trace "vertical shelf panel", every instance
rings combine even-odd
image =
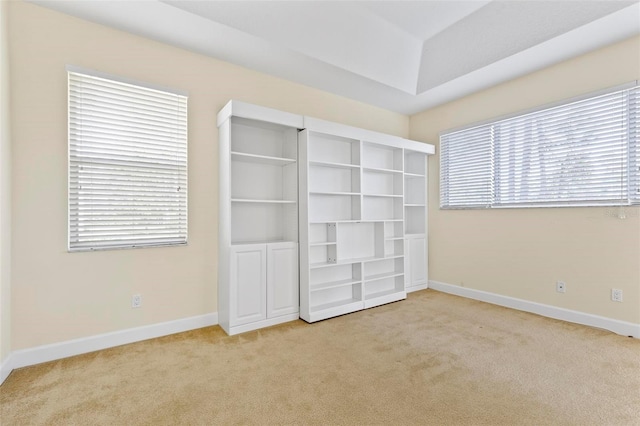
[[[219,137],[219,204],[220,208],[219,221],[218,312],[220,325],[230,335],[296,319],[299,311],[298,209],[297,126],[303,123],[303,117],[231,100],[218,115]]]
[[[405,150],[405,239],[405,281],[407,292],[427,288],[427,180],[427,158],[425,153]]]

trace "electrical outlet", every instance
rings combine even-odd
[[[619,289],[612,289],[611,292],[611,300],[615,302],[623,302],[623,290]]]
[[[132,308],[140,308],[142,305],[142,296],[138,294],[132,296],[131,305]]]
[[[566,291],[566,283],[562,281],[557,281],[556,284],[556,291],[560,293],[565,293]]]

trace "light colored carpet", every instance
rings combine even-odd
[[[114,425],[137,424],[333,424],[540,425],[640,425],[640,341],[591,328],[566,323],[428,290],[411,294],[407,300],[309,325],[300,321],[228,338],[219,327],[211,327],[79,356],[14,371],[0,389],[0,424],[97,424]]]

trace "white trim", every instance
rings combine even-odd
[[[425,283],[409,286],[406,287],[406,293],[409,293],[417,291],[422,290],[429,288],[428,282],[427,284],[425,281]]]
[[[636,338],[640,338],[640,324],[622,321],[591,314],[525,300],[483,291],[430,280],[429,283],[429,288],[438,291],[485,302],[518,310],[532,313],[551,318],[607,330],[625,336],[630,336]]]
[[[255,330],[266,327],[268,327],[287,322],[294,321],[300,319],[298,311],[297,313],[283,315],[277,317],[249,323],[236,326],[230,326],[228,334],[230,336]]]
[[[304,126],[304,118],[300,115],[248,103],[235,100],[230,100],[220,111],[217,116],[217,126],[219,127],[227,120],[232,117],[239,117],[254,120],[262,121],[300,129]]]
[[[67,64],[66,67],[67,72],[82,74],[108,80],[111,80],[130,85],[138,86],[157,91],[170,93],[179,96],[188,97],[188,91],[177,89],[167,87],[151,83],[133,79],[126,77],[111,74],[92,69]]]
[[[362,141],[364,142],[381,143],[385,145],[412,150],[430,155],[435,153],[435,147],[434,145],[418,141],[406,139],[401,137],[382,133],[333,122],[323,120],[312,117],[304,116],[304,128],[311,131],[329,134]]]
[[[0,385],[2,384],[13,370],[15,368],[13,364],[14,364],[13,359],[14,359],[13,354],[9,354],[7,358],[0,365]]]
[[[0,373],[0,384],[5,380],[12,370],[28,366],[109,348],[183,332],[218,324],[218,313],[212,313],[203,315],[128,329],[81,338],[12,352],[2,365]]]

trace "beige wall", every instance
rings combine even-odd
[[[8,357],[11,349],[11,288],[10,284],[11,240],[11,158],[10,125],[9,66],[8,21],[7,2],[0,2],[0,364]]]
[[[445,211],[439,210],[439,174],[438,155],[430,158],[429,193],[429,279],[593,314],[638,324],[640,320],[640,207],[626,209],[627,220],[615,218],[617,210],[609,208],[564,208]],[[640,36],[619,43],[433,109],[411,116],[409,137],[438,144],[439,132],[640,79]],[[624,290],[624,303],[616,303],[609,301],[612,286]],[[567,294],[560,294],[555,291],[556,280],[567,281]]]
[[[13,104],[13,271],[12,292],[13,328],[12,351],[128,328],[217,312],[217,139],[216,114],[230,98],[406,137],[410,118],[404,116],[262,74],[226,63],[70,17],[31,4],[12,2],[10,6]],[[67,253],[67,88],[65,67],[67,63],[189,92],[189,243],[187,247],[159,248],[76,253]],[[143,308],[130,309],[130,298],[135,292],[143,295]]]

